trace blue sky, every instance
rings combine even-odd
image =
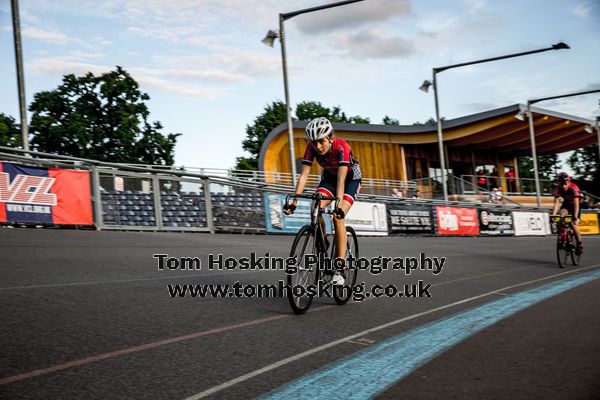
[[[349,114],[369,117],[372,123],[380,123],[385,114],[398,119],[403,125],[425,120],[434,115],[433,97],[418,90],[423,79],[430,79],[433,67],[545,47],[563,40],[572,48],[446,71],[438,75],[441,114],[449,119],[537,98],[600,87],[600,2],[596,0],[536,0],[526,1],[452,0],[367,0],[361,3],[294,17],[286,25],[292,107],[303,100],[319,101],[328,106],[338,105]],[[175,155],[177,165],[219,168],[233,167],[236,157],[244,154],[240,145],[245,136],[245,129],[269,102],[284,98],[279,44],[272,49],[259,42],[269,29],[278,29],[278,13],[320,5],[328,1],[304,0],[197,0],[177,1],[155,0],[62,0],[51,2],[40,0],[20,0],[20,7],[28,104],[36,92],[54,89],[67,73],[106,72],[120,64],[140,83],[141,89],[149,94],[150,119],[162,122],[165,132],[181,132]],[[18,118],[18,103],[10,7],[9,0],[0,3],[0,111]],[[540,103],[540,107],[588,118],[600,115],[598,94]]]

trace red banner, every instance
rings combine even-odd
[[[8,192],[8,181],[4,179],[1,179],[5,176],[3,173],[3,163],[0,162],[0,222],[7,222],[6,209],[5,205],[2,201],[1,194],[4,192]]]
[[[88,171],[82,171],[41,168],[26,166],[4,162],[0,164],[0,222],[73,225],[93,225],[89,175]]]
[[[479,233],[478,214],[476,209],[469,208],[447,207],[436,206],[437,220],[438,234],[443,235],[478,235]]]

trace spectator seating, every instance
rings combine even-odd
[[[121,192],[113,190],[101,192],[103,215],[103,221],[105,225],[135,226],[144,226],[149,227],[156,226],[156,216],[152,194],[128,190]],[[213,207],[213,219],[215,226],[244,227],[264,227],[264,212],[262,194],[258,192],[248,193],[232,193],[211,193],[211,199]],[[206,206],[203,192],[188,192],[162,191],[160,195],[162,219],[163,227],[179,227],[183,228],[206,227]]]

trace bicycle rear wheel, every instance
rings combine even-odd
[[[569,250],[570,244],[564,237],[560,230],[558,235],[557,240],[556,250],[558,263],[560,268],[566,268],[567,260],[570,252]]]
[[[357,268],[356,261],[359,256],[359,251],[357,235],[352,227],[346,227],[347,233],[347,245],[346,264],[344,268],[344,273],[345,281],[344,285],[338,286],[334,286],[333,291],[333,297],[338,305],[343,305],[347,303],[351,297],[354,286],[356,282],[358,270]],[[348,257],[351,255],[354,260],[353,264],[349,265]]]
[[[569,243],[571,259],[573,265],[576,266],[579,264],[580,259],[581,255],[577,255],[576,253],[577,245],[577,241],[575,236],[573,232],[569,232],[568,239],[569,237]]]
[[[312,303],[314,294],[307,292],[307,285],[316,285],[318,277],[318,265],[305,265],[305,260],[304,256],[308,254],[317,254],[315,239],[315,229],[310,225],[304,225],[297,234],[293,243],[291,250],[290,257],[296,256],[295,273],[288,273],[287,277],[288,291],[287,296],[291,307],[295,314],[303,314],[309,309]]]

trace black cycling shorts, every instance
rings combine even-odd
[[[567,210],[568,214],[574,216],[574,205],[572,204],[563,204],[561,207],[561,209],[563,209]],[[582,210],[580,205],[579,210],[577,217],[576,215],[577,219],[581,219],[581,216]]]
[[[361,179],[356,180],[345,180],[344,194],[343,199],[347,201],[352,205],[355,201],[356,197],[360,192],[361,186]],[[330,197],[334,197],[337,190],[337,182],[333,180],[327,179],[323,179],[320,183],[316,191],[317,192]]]

